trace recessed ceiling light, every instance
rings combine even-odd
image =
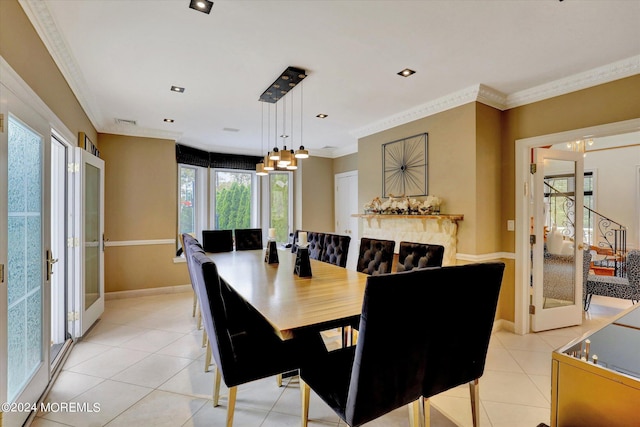
[[[397,73],[397,74],[401,76],[406,77],[410,76],[416,73],[417,72],[408,68],[405,68],[405,69]]]
[[[329,116],[326,114],[321,113],[315,116],[318,118],[319,118],[323,119]]]
[[[171,91],[180,93],[184,93],[185,89],[184,87],[172,86],[171,87]]]
[[[191,0],[190,3],[189,8],[208,14],[210,13],[213,5],[213,1],[205,0]]]
[[[174,121],[174,119],[165,118],[164,121],[165,122],[169,123],[173,123]]]

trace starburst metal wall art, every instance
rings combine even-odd
[[[428,134],[424,133],[407,138],[386,143],[382,145],[383,179],[382,197],[415,196],[422,196],[427,195],[428,185],[427,171],[428,161],[427,150]]]

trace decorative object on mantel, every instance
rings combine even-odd
[[[443,200],[436,196],[431,195],[427,196],[424,200],[420,200],[403,196],[397,198],[390,193],[390,198],[383,202],[379,197],[375,197],[372,201],[364,205],[364,214],[408,215],[436,215],[440,214],[440,208]]]
[[[383,197],[391,196],[391,193],[408,195],[409,196],[422,196],[427,195],[428,191],[427,168],[427,133],[417,135],[388,143],[382,144],[382,162],[383,186],[382,193]]]

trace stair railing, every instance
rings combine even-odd
[[[594,261],[594,265],[603,267],[612,268],[615,276],[626,277],[627,231],[627,227],[584,205],[584,218],[588,219],[589,228],[583,227],[583,241],[600,254],[606,255],[604,259]],[[574,212],[575,198],[545,182],[545,186],[550,190],[544,196],[551,198],[551,193],[556,200],[555,209],[561,208],[564,216],[563,223],[558,225],[563,227],[563,234],[567,237],[574,238],[576,229]]]

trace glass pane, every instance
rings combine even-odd
[[[251,227],[252,195],[252,173],[247,172],[225,171],[215,171],[215,229],[242,229]]]
[[[196,169],[188,167],[180,166],[180,189],[179,212],[179,234],[188,233],[195,233],[195,215],[196,173]]]
[[[100,208],[100,170],[94,166],[86,164],[85,183],[85,215],[84,219],[85,223],[85,310],[89,308],[92,304],[100,298]]]
[[[289,173],[269,173],[270,195],[270,227],[276,229],[276,241],[281,242],[285,242],[288,240],[289,226]]]
[[[554,160],[547,159],[544,164],[546,174],[550,172],[556,176],[545,179],[545,205],[547,230],[544,249],[543,272],[543,286],[544,308],[548,308],[575,304],[575,269],[574,250],[576,209],[574,196],[575,170],[575,165],[574,161]]]
[[[42,361],[42,287],[43,283],[42,270],[43,266],[42,233],[42,162],[43,138],[10,116],[8,128],[8,228],[7,232],[8,246],[8,322],[7,326],[8,338],[8,397],[10,402],[18,395]]]

